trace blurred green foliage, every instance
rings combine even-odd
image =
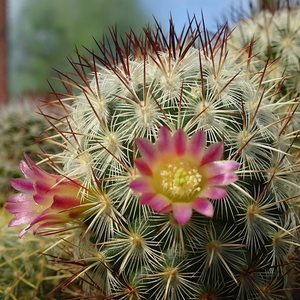
[[[118,31],[120,35],[131,28],[139,32],[148,22],[152,22],[152,18],[144,13],[139,5],[141,1],[135,0],[90,0],[86,1],[80,0],[53,0],[49,1],[31,0],[24,0],[19,3],[21,7],[10,29],[10,91],[12,95],[36,92],[42,93],[50,91],[47,79],[57,76],[53,68],[63,72],[64,73],[73,70],[66,57],[75,57],[74,51],[76,46],[79,50],[79,52],[85,54],[84,46],[90,50],[98,50],[94,38],[101,41],[104,33],[109,34],[109,28],[117,25]],[[61,89],[61,85],[57,82],[51,82],[56,90]]]

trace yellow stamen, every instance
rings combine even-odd
[[[199,173],[198,169],[186,162],[181,162],[178,164],[170,164],[166,166],[166,168],[160,171],[160,184],[162,189],[162,193],[174,201],[187,202],[191,201],[196,193],[200,192],[201,188],[202,175]]]

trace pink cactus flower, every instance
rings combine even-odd
[[[173,136],[165,126],[159,129],[157,142],[153,145],[148,139],[142,138],[137,138],[136,142],[142,157],[135,159],[135,165],[141,176],[130,183],[130,188],[140,196],[141,204],[147,204],[154,210],[159,213],[163,213],[172,211],[175,219],[182,225],[184,224],[191,218],[193,209],[202,214],[209,217],[213,217],[214,209],[212,203],[207,199],[220,199],[226,197],[228,185],[238,180],[238,176],[233,172],[239,167],[239,163],[235,161],[221,161],[224,149],[223,143],[214,144],[210,146],[205,150],[206,142],[206,136],[204,131],[197,131],[189,140],[186,133],[181,129],[177,130]]]
[[[30,223],[19,235],[20,238],[32,227],[37,224],[37,226],[34,230],[34,234],[38,233],[42,228],[58,224],[65,223],[79,217],[83,211],[83,208],[78,197],[80,186],[79,181],[72,181],[60,175],[52,175],[43,170],[39,167],[25,154],[27,162],[21,161],[20,166],[25,178],[11,179],[12,186],[21,193],[11,196],[7,201],[6,209],[10,211],[14,216],[8,226],[10,227]]]

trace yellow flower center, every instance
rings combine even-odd
[[[202,176],[197,168],[193,167],[189,162],[182,162],[175,164],[169,164],[165,166],[166,167],[160,170],[158,178],[159,190],[161,190],[161,193],[167,197],[172,201],[177,202],[191,202],[201,190]]]

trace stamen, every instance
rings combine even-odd
[[[202,180],[202,176],[197,169],[192,166],[188,163],[184,162],[180,162],[179,164],[169,164],[165,169],[160,172],[161,180],[162,193],[173,198],[178,201],[180,197],[180,201],[189,202],[192,195],[196,193],[200,192],[201,188],[200,185]]]

